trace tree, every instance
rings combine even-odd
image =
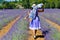
[[[48,3],[45,3],[45,6],[44,4],[45,8],[50,8],[50,3],[46,2]]]
[[[55,3],[53,2],[52,1],[51,8],[55,8]]]
[[[26,8],[30,8],[30,1],[28,0],[22,0],[22,6],[24,6]]]
[[[30,1],[28,0],[26,0],[27,4],[27,8],[30,8]]]
[[[60,2],[59,0],[57,7],[60,9]]]
[[[10,2],[4,1],[2,4],[4,9],[12,9],[16,8],[15,2]]]

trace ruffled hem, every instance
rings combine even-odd
[[[41,29],[41,27],[37,28],[33,27],[35,28],[31,27],[29,27],[29,29],[33,30],[37,30]]]

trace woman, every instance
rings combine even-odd
[[[41,3],[37,5],[35,4],[33,4],[32,7],[33,8],[28,15],[29,15],[29,29],[33,30],[34,36],[35,39],[36,37],[36,31],[40,29],[41,29],[39,16],[38,17],[38,12],[43,12],[44,11],[43,4]],[[40,9],[41,9],[41,10],[40,11]],[[25,19],[26,19],[26,18],[25,17]]]

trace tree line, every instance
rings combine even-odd
[[[56,8],[60,8],[60,0],[24,0],[20,1],[21,0],[17,1],[12,1],[10,2],[4,1],[1,3],[0,4],[0,9],[19,9],[20,7],[27,8],[31,8],[31,6],[34,2],[36,4],[43,3],[44,3],[44,8],[52,8],[52,9]]]

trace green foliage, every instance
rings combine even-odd
[[[55,3],[53,1],[51,4],[51,8],[55,8]]]
[[[60,2],[60,0],[20,0],[22,1],[18,0],[20,1],[14,1],[8,2],[6,1],[2,2],[2,5],[0,5],[0,9],[4,9],[2,8],[9,9],[13,9],[18,8],[20,7],[16,7],[19,5],[23,6],[25,8],[31,8],[31,6],[34,2],[35,4],[44,3],[44,8],[60,8],[60,4],[59,6]],[[17,4],[18,5],[16,5],[16,4]]]
[[[22,6],[24,6],[24,8],[30,8],[30,1],[28,0],[22,0]]]
[[[4,6],[0,5],[0,9],[4,8],[2,7]]]
[[[57,5],[57,6],[60,10],[60,0]]]
[[[3,8],[8,9],[12,9],[16,7],[15,3],[13,2],[6,2],[6,1],[1,4],[3,4]]]
[[[43,0],[45,1],[41,0],[30,0],[26,1],[28,0],[23,0],[22,3],[22,5],[26,8],[30,8],[33,3],[37,4],[42,3],[44,3],[44,7],[47,8],[60,8],[60,4],[59,6],[60,2],[60,0]]]
[[[50,8],[50,4],[48,3],[49,2],[45,3],[44,7],[46,8]]]

